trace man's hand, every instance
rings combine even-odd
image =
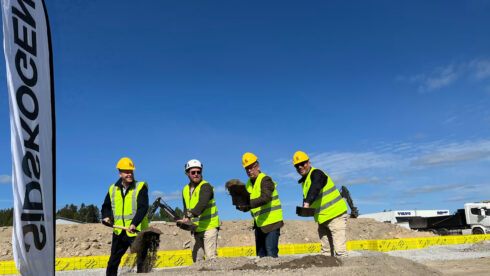
[[[134,224],[131,224],[129,228],[129,232],[133,234],[135,233],[136,227]]]
[[[189,218],[185,217],[183,219],[177,220],[175,221],[178,223],[185,223],[189,221]]]
[[[110,218],[108,217],[107,217],[102,220],[108,224],[112,224]]]
[[[310,206],[310,204],[305,202],[303,205],[304,208],[309,208]]]
[[[237,209],[243,212],[246,212],[250,210],[251,209],[249,205],[240,205],[242,206],[237,206]]]

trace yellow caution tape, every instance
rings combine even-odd
[[[484,235],[445,236],[420,238],[395,239],[379,240],[347,241],[346,246],[348,250],[370,250],[388,252],[386,251],[417,249],[427,248],[428,246],[470,243],[475,243],[490,239],[490,234]],[[105,268],[110,257],[106,255],[104,256],[74,257],[64,258],[56,258],[55,265],[56,271],[77,270],[101,268]],[[156,253],[158,257],[154,267],[159,268],[191,265],[193,263],[191,250],[178,250],[176,251],[161,251]],[[313,253],[320,253],[320,243],[311,243],[309,244],[299,244],[279,245],[279,255],[289,255]],[[225,247],[217,249],[219,257],[256,256],[255,247]],[[4,275],[19,274],[15,266],[14,261],[2,261],[0,264],[0,275]],[[122,257],[121,265],[125,263],[127,258],[134,258],[134,254],[130,255],[127,254]]]

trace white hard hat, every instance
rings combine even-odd
[[[200,168],[201,170],[203,169],[203,165],[202,164],[199,160],[195,159],[193,159],[189,161],[185,164],[185,171],[186,173],[189,169],[194,168]]]

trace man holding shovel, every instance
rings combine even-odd
[[[148,200],[148,188],[147,183],[134,180],[134,164],[129,158],[125,157],[118,162],[116,167],[119,171],[119,180],[110,187],[101,210],[104,224],[108,225],[112,225],[110,217],[113,216],[114,220],[111,254],[107,266],[106,275],[117,275],[118,267],[124,254],[135,238],[138,232],[148,228],[148,222],[147,213],[149,205]],[[143,263],[137,263],[137,272],[142,272],[143,268]]]
[[[184,216],[183,220],[177,220],[177,223],[185,223],[192,222],[197,228],[191,232],[193,237],[192,254],[192,258],[194,262],[204,260],[204,253],[207,259],[212,259],[217,258],[217,245],[219,226],[219,221],[218,212],[214,196],[214,189],[208,181],[203,180],[202,175],[203,164],[198,160],[192,159],[185,164],[185,173],[190,180],[189,184],[184,187],[183,192]]]
[[[327,247],[330,243],[330,252],[331,256],[347,256],[346,245],[346,233],[347,205],[331,179],[328,175],[321,170],[312,167],[308,155],[301,151],[297,151],[293,157],[293,164],[301,178],[298,182],[302,185],[303,191],[303,208],[314,208],[314,218],[318,225],[318,232],[321,242],[321,253],[324,255],[328,254]]]

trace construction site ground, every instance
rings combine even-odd
[[[490,270],[490,243],[486,241],[479,244],[468,244],[432,247],[425,249],[388,252],[384,253],[369,251],[349,251],[350,256],[339,260],[328,258],[321,258],[317,255],[301,256],[282,256],[278,259],[265,258],[261,259],[244,257],[232,258],[221,258],[183,268],[156,269],[151,275],[169,274],[198,275],[254,275],[272,272],[284,275],[338,275],[342,274],[359,275],[391,275],[395,274],[414,275],[459,275],[463,273],[474,275],[487,275]],[[56,258],[65,257],[109,255],[113,230],[101,224],[80,224],[76,225],[57,225]],[[377,222],[371,219],[348,219],[347,240],[395,239],[434,236],[430,233],[416,232],[391,224]],[[254,246],[254,233],[250,230],[251,220],[245,221],[223,221],[219,234],[218,247]],[[286,221],[285,226],[281,229],[280,244],[319,243],[316,225],[313,221]],[[151,226],[160,229],[162,233],[159,251],[188,249],[190,245],[190,233],[177,228],[174,223],[152,223]],[[11,227],[1,227],[0,232],[0,261],[12,260]],[[104,275],[104,268],[94,270],[57,272],[57,275]],[[120,272],[131,273],[122,267]]]

